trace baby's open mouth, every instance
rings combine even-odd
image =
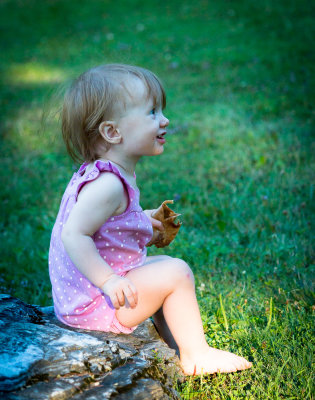
[[[166,132],[163,133],[157,136],[158,139],[163,139],[166,133]]]

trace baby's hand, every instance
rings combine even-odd
[[[138,296],[136,288],[131,281],[126,278],[119,276],[113,273],[104,283],[101,288],[105,294],[109,296],[114,307],[118,309],[126,304],[126,298],[131,308],[135,308],[137,304],[138,300]]]
[[[175,222],[175,219],[181,215],[176,213],[166,205],[169,203],[173,204],[174,200],[165,200],[157,210],[147,210],[147,214],[151,221],[153,228],[153,236],[150,241],[145,245],[148,247],[154,245],[158,248],[164,247],[169,245],[173,241],[179,230],[182,223],[180,222]],[[163,229],[160,229],[162,225]]]
[[[144,210],[144,212],[150,220],[153,228],[154,229],[159,230],[157,231],[163,232],[164,230],[164,228],[162,222],[158,220],[151,216],[157,211],[157,209],[153,209],[151,210]]]

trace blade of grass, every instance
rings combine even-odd
[[[272,308],[273,306],[272,297],[270,298],[269,311],[269,316],[266,328],[264,329],[268,330],[270,326],[272,319],[272,310],[273,312]]]
[[[222,299],[222,296],[220,292],[219,298],[220,302],[220,306],[224,321],[224,325],[227,332],[229,328],[229,327],[225,311]]]

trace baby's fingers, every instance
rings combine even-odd
[[[125,296],[123,290],[118,290],[116,293],[116,295],[119,306],[118,308],[124,306],[125,304]]]
[[[114,308],[118,310],[119,308],[125,304],[125,297],[122,291],[118,291],[120,292],[115,292],[111,295],[109,296],[111,300],[112,304],[114,307]]]
[[[131,308],[135,308],[137,306],[138,300],[138,295],[135,286],[130,283],[125,291],[125,295]]]
[[[152,227],[158,230],[163,232],[164,231],[164,227],[161,221],[158,220],[153,217],[151,217],[151,219]]]
[[[110,297],[111,301],[114,308],[118,310],[120,307],[119,301],[115,292],[112,297],[111,295]]]

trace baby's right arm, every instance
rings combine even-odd
[[[110,297],[113,304],[116,309],[125,304],[125,295],[129,303],[133,309],[137,304],[137,291],[133,284],[126,278],[123,278],[115,274],[111,268],[99,254],[92,238],[94,234],[105,222],[109,218],[113,215],[117,215],[123,212],[127,206],[126,196],[123,185],[119,178],[111,173],[102,173],[97,179],[87,184],[83,187],[63,229],[62,234],[62,240],[65,248],[69,256],[78,269],[96,286],[100,288]]]

